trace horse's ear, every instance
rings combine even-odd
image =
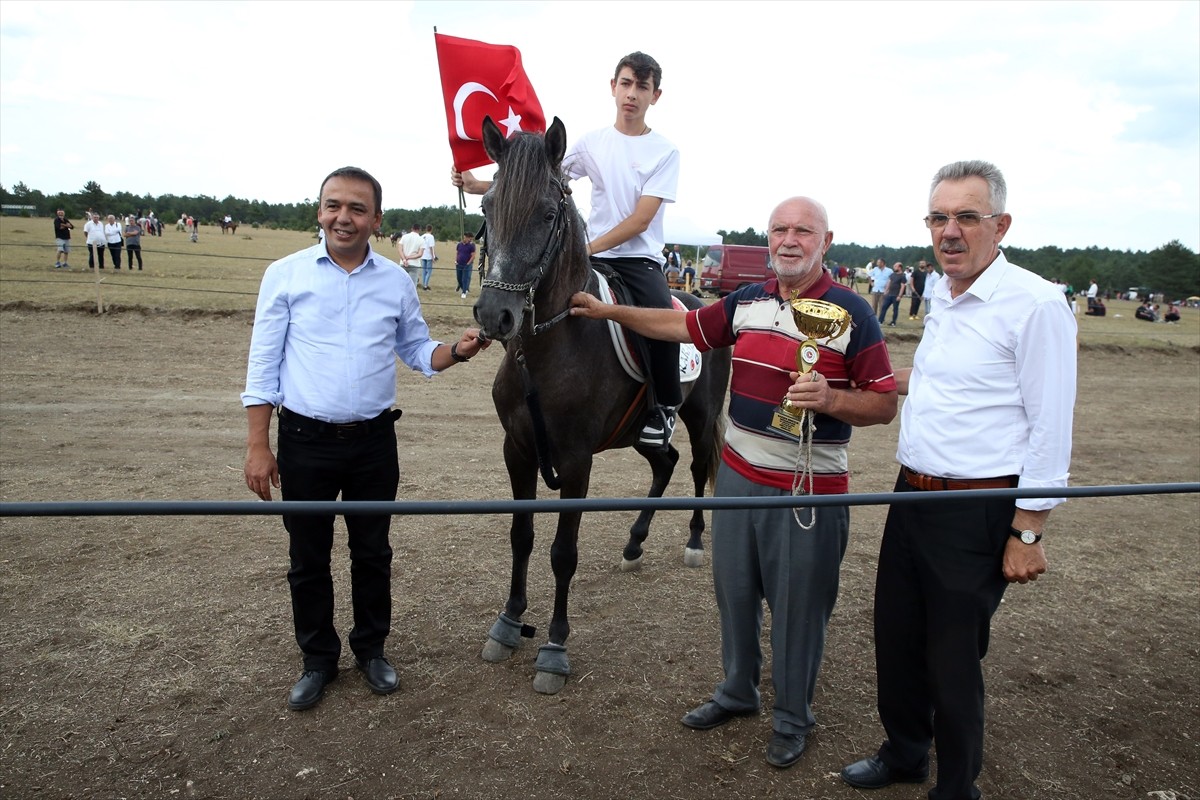
[[[482,128],[482,140],[486,153],[495,163],[499,164],[506,145],[506,137],[489,115],[484,117]]]
[[[566,135],[565,126],[560,119],[556,116],[545,135],[545,143],[548,159],[555,169],[559,168],[566,151]]]

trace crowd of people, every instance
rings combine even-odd
[[[146,213],[141,211],[121,216],[110,214],[103,216],[89,208],[84,214],[82,229],[88,253],[88,270],[105,270],[106,257],[113,270],[121,271],[124,252],[128,270],[143,270],[142,241],[143,236],[162,237],[163,224],[153,211]],[[69,261],[72,235],[75,225],[66,215],[64,209],[58,209],[53,220],[56,258],[53,269],[72,271]],[[190,216],[182,215],[178,229],[184,230],[185,220],[187,230],[191,233],[192,241],[196,241],[195,231],[197,224]]]

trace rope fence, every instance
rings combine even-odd
[[[807,508],[915,503],[942,500],[1066,497],[1071,498],[1200,493],[1200,482],[1110,485],[1057,488],[995,489],[787,496],[752,498],[744,497],[580,498],[576,499],[408,501],[96,501],[0,502],[0,517],[165,516],[257,516],[339,514],[382,514],[403,516],[624,511],[680,511],[746,508]]]

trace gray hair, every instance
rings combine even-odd
[[[933,178],[930,189],[930,197],[942,181],[955,181],[976,177],[984,179],[988,184],[991,213],[1004,213],[1007,193],[1006,182],[1000,170],[993,164],[980,160],[968,160],[951,163],[939,169]]]

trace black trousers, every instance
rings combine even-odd
[[[114,269],[120,271],[122,259],[121,254],[123,244],[119,242],[117,243],[108,243],[107,246],[111,255]]]
[[[139,272],[143,267],[141,248],[140,244],[130,244],[126,246],[126,251],[129,269],[132,270],[135,257],[137,262]]]
[[[97,257],[99,261],[99,269],[104,269],[105,254],[106,250],[106,245],[95,245],[87,243],[88,253],[88,263],[89,269],[95,268]],[[119,270],[119,260],[116,265]]]
[[[621,277],[629,291],[633,305],[651,308],[673,308],[670,291],[664,274],[656,261],[642,258],[598,258],[593,260],[611,268]],[[679,343],[645,338],[650,363],[646,372],[653,387],[657,404],[677,407],[683,402],[679,378]]]
[[[320,430],[307,418],[281,412],[279,423],[278,462],[283,500],[333,501],[340,495],[344,501],[372,500],[395,501],[399,475],[394,419],[389,415],[364,434],[342,438],[333,430]],[[282,517],[289,536],[290,568],[288,572],[296,639],[304,657],[304,670],[332,670],[337,668],[342,645],[334,624],[334,593],[330,567],[335,515],[290,515]],[[352,652],[361,660],[383,655],[384,642],[390,629],[391,606],[390,587],[392,551],[388,539],[390,515],[345,515],[351,564],[351,588],[354,625],[348,637]]]
[[[988,649],[991,619],[1008,584],[1002,575],[1002,558],[1010,533],[1014,503],[1013,499],[933,502],[891,505],[885,525],[878,566],[874,610],[879,715],[887,736],[878,756],[894,769],[917,770],[925,768],[931,743],[936,743],[938,762],[937,783],[930,800],[967,800],[981,797],[974,783],[982,767],[984,727],[984,685],[981,662]],[[900,476],[895,492],[916,491]]]

